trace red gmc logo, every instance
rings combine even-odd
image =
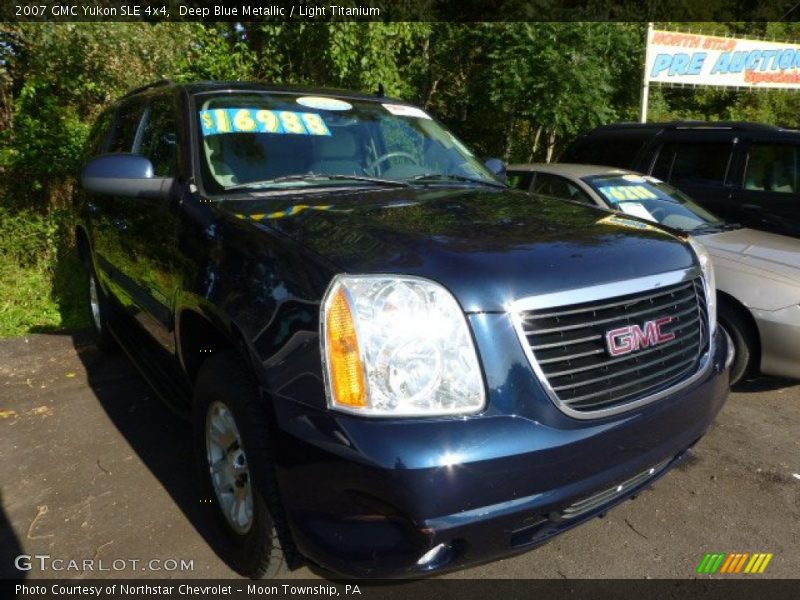
[[[675,339],[675,334],[662,332],[662,327],[671,322],[673,318],[668,316],[645,322],[642,327],[638,325],[631,325],[608,331],[605,335],[607,347],[611,356],[618,356],[628,354],[641,348],[654,346]]]

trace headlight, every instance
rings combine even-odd
[[[484,408],[485,398],[482,378],[476,353],[464,314],[452,295],[440,285],[428,280],[407,276],[374,275],[354,276],[336,276],[329,288],[322,305],[321,334],[329,407],[350,413],[374,416],[424,416],[474,413]]]
[[[705,284],[705,293],[706,293],[710,335],[708,339],[713,339],[717,325],[717,303],[715,277],[713,265],[711,257],[706,248],[699,242],[690,237],[689,241],[698,259],[702,272]]]

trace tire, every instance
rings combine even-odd
[[[236,352],[224,351],[214,355],[204,362],[197,376],[192,417],[195,454],[201,489],[201,499],[216,526],[221,555],[236,572],[251,579],[274,578],[287,569],[287,560],[283,548],[288,545],[285,523],[278,493],[273,460],[269,442],[268,414],[253,378],[241,365],[241,359]],[[218,466],[216,478],[212,473],[212,463]],[[248,516],[248,489],[250,499]]]
[[[90,259],[86,260],[86,282],[85,286],[87,297],[86,303],[93,329],[97,347],[102,351],[110,354],[118,351],[119,347],[110,330],[109,325],[112,313],[112,309],[107,298],[100,285]]]
[[[742,315],[740,310],[725,302],[720,302],[718,320],[721,327],[729,334],[734,346],[734,357],[730,371],[730,383],[731,387],[735,386],[755,372],[756,368],[758,352],[758,336],[751,323]]]

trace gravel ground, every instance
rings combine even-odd
[[[17,577],[13,559],[20,554],[48,554],[53,558],[101,560],[124,568],[110,572],[31,570],[27,577],[171,577],[236,577],[210,547],[202,511],[195,491],[188,426],[163,407],[123,356],[106,357],[98,352],[82,333],[75,336],[37,334],[0,342],[0,577]],[[762,577],[793,578],[800,563],[800,383],[763,378],[747,383],[744,390],[734,393],[691,459],[659,481],[653,490],[525,555],[446,575],[459,578],[694,578],[696,568],[706,552],[772,552],[775,556]],[[152,559],[193,561],[192,571],[142,571],[142,563]],[[293,578],[316,578],[318,574],[304,567],[291,573]]]

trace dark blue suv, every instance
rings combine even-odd
[[[160,84],[132,92],[101,115],[92,137],[91,158],[83,171],[78,241],[87,269],[87,292],[99,344],[107,350],[122,346],[167,404],[192,419],[201,495],[219,528],[219,550],[239,573],[253,577],[274,576],[290,557],[303,557],[327,569],[352,576],[403,577],[455,568],[525,551],[629,498],[671,468],[704,433],[728,395],[728,345],[717,328],[712,265],[702,248],[639,219],[510,190],[459,141],[422,109],[397,100],[348,92],[235,83]]]

